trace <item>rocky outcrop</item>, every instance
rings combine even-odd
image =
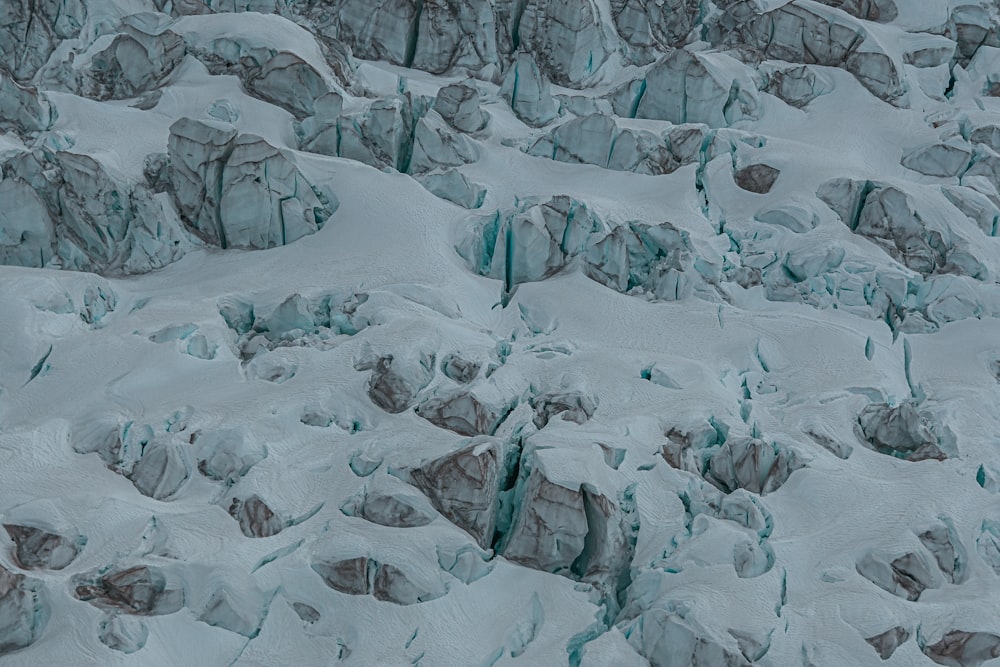
[[[262,249],[287,244],[317,231],[337,208],[337,202],[311,185],[296,166],[291,157],[254,135],[238,135],[232,128],[183,118],[172,125],[168,144],[170,160],[170,181],[177,206],[183,220],[208,243],[224,248]]]
[[[766,194],[772,189],[781,171],[767,164],[757,163],[742,168],[734,173],[734,180],[741,189],[758,194]]]

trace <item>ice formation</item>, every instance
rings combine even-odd
[[[997,460],[1000,308],[1000,9],[985,0],[14,0],[0,3],[0,387],[0,660],[3,664],[212,665],[568,665],[572,667],[1000,665],[1000,464]]]

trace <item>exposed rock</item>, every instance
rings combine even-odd
[[[159,568],[151,566],[137,566],[120,570],[113,568],[107,573],[92,577],[82,575],[74,579],[75,587],[74,595],[79,599],[104,609],[138,615],[164,615],[179,611],[183,606],[185,597],[183,590],[170,584],[165,573]]]
[[[4,524],[4,528],[15,545],[13,556],[19,568],[32,570],[39,569],[60,570],[69,565],[76,557],[87,540],[79,536],[71,538],[33,526],[13,524]]]
[[[50,617],[50,608],[44,593],[42,582],[10,571],[0,565],[0,657],[31,645],[38,640]]]
[[[1000,656],[1000,636],[987,632],[973,632],[957,630],[952,630],[944,635],[938,642],[922,646],[923,653],[936,663],[953,667],[978,667],[984,663]]]
[[[534,58],[528,53],[519,52],[504,77],[500,93],[509,103],[516,116],[530,126],[541,127],[553,121],[557,116],[557,106],[551,94],[549,82],[544,76]]]
[[[741,189],[758,194],[766,194],[771,190],[781,172],[777,169],[766,164],[760,163],[756,163],[742,168],[734,173],[734,180]]]
[[[932,570],[923,553],[909,552],[890,560],[873,553],[867,554],[857,561],[856,568],[858,573],[882,589],[910,601],[917,601],[925,589],[941,587],[940,578]]]
[[[899,646],[907,641],[911,635],[910,631],[900,626],[896,626],[880,634],[867,638],[866,641],[874,647],[882,660],[888,660]]]
[[[488,548],[492,542],[496,523],[497,501],[503,469],[503,456],[497,443],[487,442],[475,442],[460,450],[428,462],[417,468],[408,471],[408,479],[427,496],[434,508],[447,519],[473,536],[481,548]]]
[[[318,230],[336,209],[338,204],[308,183],[289,156],[255,135],[239,135],[233,129],[184,118],[171,125],[168,146],[171,165],[171,186],[181,217],[208,242],[223,248],[261,249],[287,244]]]
[[[895,407],[884,404],[872,404],[865,407],[858,419],[862,439],[873,449],[881,453],[910,461],[918,461],[928,459],[943,460],[956,453],[951,439],[941,427],[933,423],[927,416],[920,413],[912,402],[905,402]]]
[[[238,522],[241,530],[245,536],[252,538],[262,538],[274,536],[286,527],[287,523],[279,517],[258,495],[254,494],[244,499],[234,498],[228,510],[229,514]]]

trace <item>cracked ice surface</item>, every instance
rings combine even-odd
[[[0,660],[5,665],[485,665],[825,667],[1000,664],[1000,463],[997,459],[1000,337],[1000,12],[986,0],[52,0],[0,2],[0,348]]]

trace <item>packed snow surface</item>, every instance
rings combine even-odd
[[[0,3],[0,612],[0,661],[5,665],[354,665],[639,667],[1000,665],[1000,193],[1000,11],[991,0],[13,0]]]

